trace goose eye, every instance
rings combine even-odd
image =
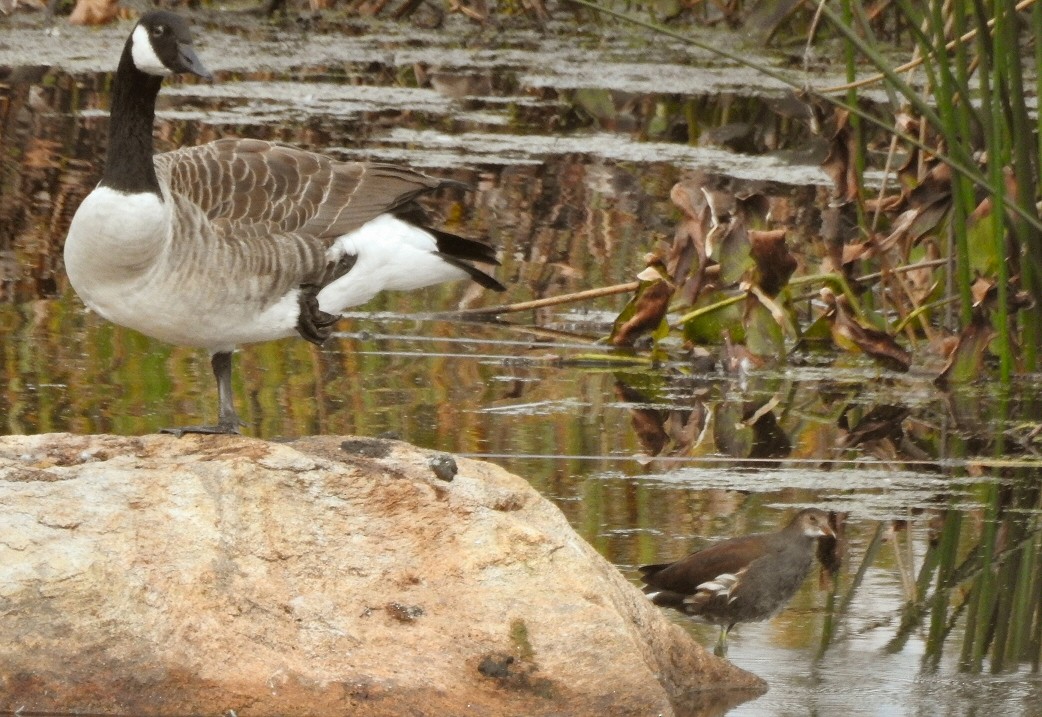
[[[152,36],[157,38],[161,37],[165,34],[167,29],[165,25],[158,25],[153,27],[152,27],[150,32]]]

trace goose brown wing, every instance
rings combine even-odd
[[[429,177],[409,169],[390,165],[337,161],[325,156],[264,141],[247,139],[226,139],[155,156],[159,176],[166,175],[171,190],[196,204],[221,234],[255,233],[261,227],[284,235],[295,234],[328,242],[361,226],[378,215],[404,208],[418,196],[450,182]]]

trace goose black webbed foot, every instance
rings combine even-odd
[[[211,357],[211,366],[217,382],[219,407],[218,414],[218,422],[213,425],[197,425],[181,427],[164,428],[158,432],[175,435],[179,438],[188,433],[215,435],[229,434],[236,435],[240,434],[240,426],[245,425],[240,419],[234,407],[231,381],[232,351],[217,351]]]
[[[339,319],[339,316],[322,311],[319,307],[317,296],[322,287],[315,284],[304,284],[300,286],[298,323],[296,328],[301,337],[321,347],[330,336],[333,328]]]
[[[179,438],[189,433],[211,435],[240,435],[240,430],[241,422],[237,420],[233,423],[228,424],[220,423],[213,425],[198,425],[179,427],[173,427],[160,429],[159,433],[171,434]]]

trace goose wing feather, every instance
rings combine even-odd
[[[219,234],[243,238],[260,233],[303,236],[321,240],[327,247],[338,237],[353,231],[380,214],[395,211],[411,203],[420,195],[450,182],[430,177],[406,168],[389,165],[338,161],[325,156],[260,140],[244,139],[223,139],[204,145],[169,152],[155,157],[158,174],[166,177],[171,191],[189,200],[203,211]]]

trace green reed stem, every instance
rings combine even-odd
[[[937,551],[938,559],[934,597],[930,611],[930,622],[923,661],[925,666],[932,669],[936,668],[941,659],[951,588],[950,579],[954,570],[962,524],[962,511],[951,505],[946,513]]]

